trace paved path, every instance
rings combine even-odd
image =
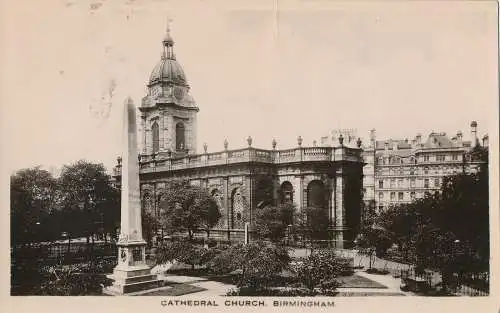
[[[408,265],[390,261],[383,260],[375,257],[372,261],[372,267],[389,270],[391,274],[385,275],[371,274],[367,273],[362,270],[357,270],[355,274],[366,278],[381,284],[387,287],[387,289],[375,288],[338,288],[338,292],[342,293],[354,295],[362,293],[373,295],[379,294],[383,296],[391,294],[398,295],[414,295],[410,292],[404,292],[400,290],[400,286],[401,282],[400,278],[395,278],[392,274],[398,274],[401,269],[408,269]],[[196,296],[206,297],[215,296],[222,296],[226,295],[227,291],[237,286],[225,283],[211,281],[206,278],[165,274],[165,270],[179,266],[175,264],[165,264],[167,265],[158,266],[153,269],[153,272],[157,273],[159,277],[172,282],[187,284],[206,289],[196,293]],[[354,258],[354,266],[363,266],[366,270],[369,266],[369,260],[368,256],[360,255],[355,251],[351,250],[341,250],[340,254],[345,257],[350,257]],[[304,257],[310,254],[310,249],[293,249],[290,253],[292,257]],[[189,294],[184,297],[191,296]]]

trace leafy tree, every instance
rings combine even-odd
[[[59,179],[59,183],[61,195],[61,206],[64,223],[63,224],[64,229],[68,235],[68,250],[70,245],[72,237],[83,236],[87,238],[87,244],[94,241],[94,235],[103,232],[104,216],[108,215],[106,218],[108,228],[111,220],[115,218],[119,209],[118,202],[118,193],[111,184],[110,178],[102,164],[96,164],[84,160],[80,160],[73,164],[63,166]]]
[[[10,194],[11,200],[11,240],[13,244],[23,243],[24,244],[47,239],[53,239],[56,235],[57,225],[52,218],[55,214],[54,209],[57,202],[57,181],[48,171],[42,170],[39,166],[34,168],[24,169],[20,170],[11,176]]]
[[[255,191],[255,200],[258,207],[270,206],[274,204],[274,189],[272,177],[268,176],[263,176],[256,180]]]
[[[442,274],[444,286],[451,281],[452,273],[471,272],[487,272],[489,267],[489,208],[487,151],[480,147],[476,147],[473,151],[473,159],[483,161],[478,173],[463,173],[445,178],[440,191],[408,204],[392,207],[375,217],[375,223],[387,231],[386,235],[396,243],[405,260],[416,265],[417,272],[427,268],[439,270]],[[364,235],[372,235],[377,233],[372,228],[363,230]],[[379,239],[385,233],[378,233],[377,238]]]
[[[210,234],[210,229],[216,225],[221,216],[219,209],[216,202],[206,189],[195,186],[191,186],[188,181],[173,181],[167,189],[160,204],[160,217],[159,221],[162,227],[172,232],[183,231],[187,231],[190,240],[192,240],[195,231],[201,228],[206,230],[208,238]]]
[[[268,239],[275,243],[280,242],[285,237],[288,226],[293,224],[295,209],[293,204],[287,203],[277,207],[273,206],[268,206],[255,210],[254,215],[254,224],[253,228],[259,237],[264,239]]]
[[[246,245],[241,245],[231,246],[227,249],[223,251],[212,260],[211,267],[214,271],[221,273],[227,273],[237,271],[241,273],[239,276],[238,287],[248,287],[257,289],[261,288],[265,288],[270,281],[281,273],[285,269],[289,268],[290,259],[287,248],[271,245],[267,245],[262,242],[253,242]]]
[[[324,240],[328,239],[328,231],[330,224],[328,213],[327,209],[316,207],[306,207],[303,211],[298,213],[296,216],[295,231],[303,236],[303,237],[312,241],[315,240]]]

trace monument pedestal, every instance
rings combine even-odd
[[[142,237],[140,190],[139,175],[139,166],[137,148],[137,130],[135,108],[132,100],[129,96],[124,103],[124,121],[123,126],[124,144],[124,148],[121,183],[121,218],[120,237],[117,244],[118,248],[118,264],[109,278],[114,280],[113,285],[104,289],[103,293],[111,295],[120,295],[136,293],[161,287],[164,285],[163,280],[159,280],[155,274],[151,274],[151,271],[145,260],[145,251],[146,243]]]
[[[118,245],[119,261],[112,274],[107,277],[114,280],[113,284],[103,290],[103,293],[110,295],[123,295],[145,291],[150,291],[164,286],[164,281],[159,279],[156,274],[152,274],[150,269],[145,260],[145,242],[134,242],[120,243],[119,241]]]

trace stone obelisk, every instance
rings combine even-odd
[[[113,272],[108,277],[114,280],[114,284],[103,291],[108,294],[119,295],[143,291],[148,289],[160,287],[162,281],[157,279],[156,275],[152,274],[145,260],[145,251],[146,243],[142,236],[140,191],[139,174],[139,168],[137,144],[137,127],[135,107],[132,100],[129,96],[124,103],[123,135],[124,147],[122,158],[121,179],[121,220],[120,235],[117,243],[118,249],[118,263]]]

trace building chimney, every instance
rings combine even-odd
[[[478,144],[477,131],[477,123],[476,121],[472,121],[470,125],[471,129],[471,147],[473,147],[477,145]]]
[[[398,149],[398,143],[399,142],[395,141],[393,143],[393,151],[399,150]]]
[[[457,138],[457,142],[458,146],[462,147],[463,145],[463,136],[461,131],[457,131],[456,138]]]
[[[419,132],[416,136],[416,138],[415,138],[417,146],[421,144],[422,136]]]
[[[370,132],[370,144],[373,148],[377,148],[375,146],[375,142],[376,138],[375,129],[371,129]]]
[[[452,137],[451,140],[453,145],[456,146],[457,144],[457,137],[455,136],[456,137]]]
[[[483,145],[483,147],[487,148],[489,144],[488,135],[489,134],[485,134],[482,139]]]

